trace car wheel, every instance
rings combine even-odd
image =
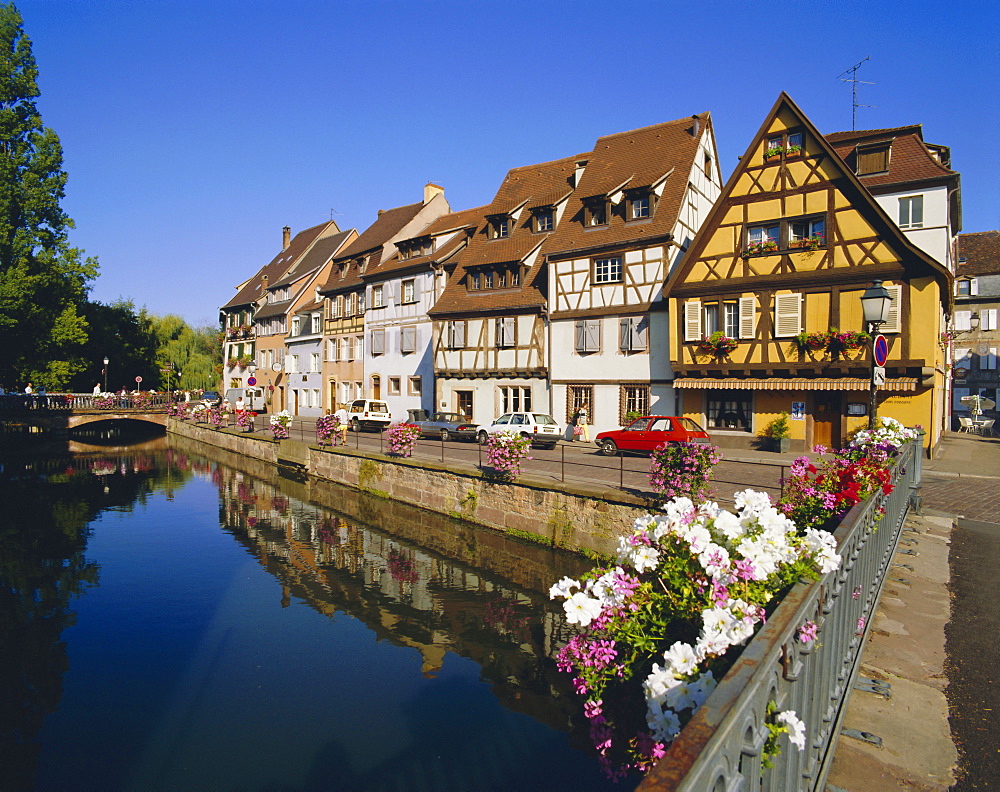
[[[351,427],[352,431],[356,433],[360,432],[360,421],[356,418],[351,418]]]
[[[539,448],[546,450],[551,450],[555,448],[556,444],[554,443],[546,443],[548,444],[539,445]]]
[[[446,429],[440,429],[440,440],[443,442],[447,442],[450,438],[450,432]]]
[[[488,433],[485,431],[480,431],[477,438],[480,445],[486,445],[488,438]]]
[[[618,448],[615,442],[610,439],[605,439],[601,441],[600,448],[600,453],[603,455],[613,457],[618,455]]]

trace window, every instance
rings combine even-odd
[[[622,385],[620,392],[620,412],[619,421],[623,426],[626,422],[625,417],[630,413],[637,413],[641,415],[648,415],[650,404],[650,390],[648,384],[634,384],[632,385]]]
[[[825,215],[811,216],[778,220],[746,227],[745,256],[762,255],[774,253],[783,250],[806,249],[812,250],[826,245],[825,222]]]
[[[409,395],[416,396],[422,395],[422,380],[420,376],[412,376],[408,378]]]
[[[474,290],[480,290],[482,287],[482,274],[479,272],[474,272],[471,276],[471,288]]]
[[[719,303],[709,303],[704,305],[703,332],[705,336],[710,336],[719,330]]]
[[[503,414],[511,412],[528,412],[532,410],[531,401],[531,390],[529,387],[515,386],[502,386],[499,388],[500,402],[500,412]]]
[[[788,221],[788,248],[816,246],[817,247],[825,243],[825,217]]]
[[[345,295],[337,295],[333,303],[332,318],[339,318],[344,315],[345,307]]]
[[[462,320],[447,321],[446,330],[447,335],[446,340],[447,347],[451,349],[461,349],[465,347],[465,340],[466,322]]]
[[[747,229],[747,243],[746,250],[749,255],[757,255],[777,251],[780,246],[780,223],[766,225],[752,226]]]
[[[510,223],[509,219],[506,215],[490,217],[489,222],[488,231],[490,239],[501,239],[509,237]]]
[[[647,350],[647,341],[648,317],[624,317],[620,318],[619,349],[624,352],[635,352]]]
[[[978,282],[978,278],[970,278],[966,279],[959,279],[955,281],[956,296],[975,296],[979,294]]]
[[[593,403],[593,387],[589,385],[568,385],[567,390],[566,421],[569,422],[581,409],[586,408],[588,412],[588,422],[593,424],[594,418],[592,407]]]
[[[601,321],[598,319],[584,319],[575,321],[575,348],[578,353],[584,353],[599,352],[601,349]]]
[[[612,257],[610,258],[595,259],[594,264],[594,281],[596,284],[621,282],[622,276],[622,261],[621,257]]]
[[[997,365],[998,347],[983,347],[985,351],[981,351],[979,356],[980,368],[982,370],[997,370]]]
[[[364,354],[364,336],[357,336],[354,340],[356,348],[357,359],[363,359]]]
[[[585,226],[590,227],[603,226],[608,224],[608,202],[606,198],[588,200],[585,204],[584,211],[584,222]]]
[[[318,372],[321,370],[320,353],[310,353],[310,372]]]
[[[904,229],[911,228],[919,228],[923,227],[923,196],[921,195],[899,198],[899,226]]]
[[[802,132],[786,132],[788,133],[776,134],[766,140],[764,153],[765,159],[771,159],[783,155],[787,157],[799,155],[802,151],[804,143],[804,136]]]
[[[552,208],[545,208],[536,210],[533,218],[534,222],[534,226],[533,230],[537,233],[552,231],[553,225],[554,217]]]
[[[954,327],[956,331],[969,331],[972,329],[971,324],[972,311],[966,310],[962,310],[954,312]]]
[[[520,285],[520,270],[515,269],[510,272],[510,286],[515,287]]]
[[[507,275],[506,271],[500,271],[497,275],[497,288],[501,288],[501,289],[506,287]]]
[[[372,286],[372,297],[371,301],[373,309],[383,307],[384,303],[384,288],[382,284]]]
[[[300,334],[301,322],[301,317],[295,316],[292,320],[292,326],[291,335],[296,336]]]
[[[985,331],[998,329],[998,309],[984,309],[980,310],[980,329]]]
[[[385,331],[380,329],[371,331],[371,335],[370,352],[372,356],[377,356],[385,353]]]
[[[703,167],[703,171],[705,176],[711,178],[712,174],[712,168],[713,160],[711,156],[706,153],[704,156]]]
[[[359,297],[358,293],[354,292],[349,295],[347,313],[348,316],[354,316],[358,314]]]
[[[728,429],[747,432],[751,432],[752,402],[752,392],[747,390],[708,390],[707,395],[707,422],[709,428]]]
[[[388,391],[390,395],[399,395],[401,386],[401,378],[397,376],[390,376],[388,379]]]
[[[400,351],[404,354],[412,353],[416,351],[417,341],[417,330],[416,326],[405,326],[401,328],[400,345]]]
[[[515,346],[515,317],[498,317],[495,321],[495,344],[497,348],[509,348]]]
[[[455,411],[466,417],[467,420],[471,421],[473,414],[473,391],[467,391],[463,390],[454,392],[455,404]]]
[[[651,215],[651,195],[647,192],[632,194],[627,201],[627,220],[635,220],[648,219]]]
[[[346,338],[341,338],[339,342],[340,352],[338,359],[342,361],[348,361],[352,360],[350,340]]]
[[[299,373],[299,355],[290,355],[287,360],[286,373]]]
[[[887,172],[889,168],[890,144],[884,143],[872,146],[858,147],[856,157],[856,175],[866,175]]]
[[[483,288],[490,289],[494,288],[494,274],[492,271],[488,271],[483,274]]]
[[[336,340],[331,339],[327,341],[326,352],[328,361],[334,362],[338,360],[338,345]]]
[[[411,303],[416,302],[416,293],[415,280],[413,279],[402,280],[402,303]]]

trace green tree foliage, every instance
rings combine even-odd
[[[58,135],[43,126],[35,101],[39,95],[36,66],[30,40],[24,35],[21,16],[13,4],[0,5],[0,331],[4,340],[4,355],[0,357],[0,383],[15,387],[28,379],[51,390],[65,388],[88,365],[83,353],[88,327],[83,308],[90,282],[97,276],[97,259],[83,257],[81,251],[68,245],[68,231],[74,224],[61,208],[67,176],[62,169],[63,155]]]
[[[169,382],[164,381],[164,387],[178,388],[184,390],[218,388],[221,377],[221,360],[222,350],[221,333],[213,328],[192,328],[179,317],[172,315],[152,318],[153,332],[157,340],[156,360],[158,369],[171,369],[174,374],[169,376]]]
[[[89,392],[98,381],[104,386],[103,359],[108,357],[107,388],[116,391],[124,387],[130,390],[136,387],[135,376],[141,376],[143,389],[158,388],[160,376],[155,361],[158,343],[153,327],[153,320],[143,309],[137,312],[131,300],[120,299],[110,304],[88,303],[84,306],[84,316],[90,328],[89,337],[85,349],[86,367],[72,379],[71,389],[76,392]]]

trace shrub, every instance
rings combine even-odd
[[[387,431],[387,452],[392,455],[402,457],[408,457],[412,455],[415,444],[420,435],[420,428],[416,425],[404,422],[399,422],[390,426]]]
[[[498,478],[509,481],[516,479],[521,473],[521,463],[527,459],[531,459],[528,455],[531,445],[531,438],[507,431],[489,435],[486,446],[487,462]]]
[[[718,447],[707,444],[682,442],[675,444],[663,444],[652,451],[649,478],[652,488],[668,499],[684,496],[694,498],[708,497],[713,468],[722,457]]]
[[[270,428],[275,439],[287,439],[289,436],[288,428],[292,420],[292,416],[286,409],[271,416],[270,421]]]

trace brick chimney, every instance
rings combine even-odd
[[[289,226],[285,226],[282,231],[283,237],[282,250],[285,250],[289,247],[291,238],[291,230]]]

